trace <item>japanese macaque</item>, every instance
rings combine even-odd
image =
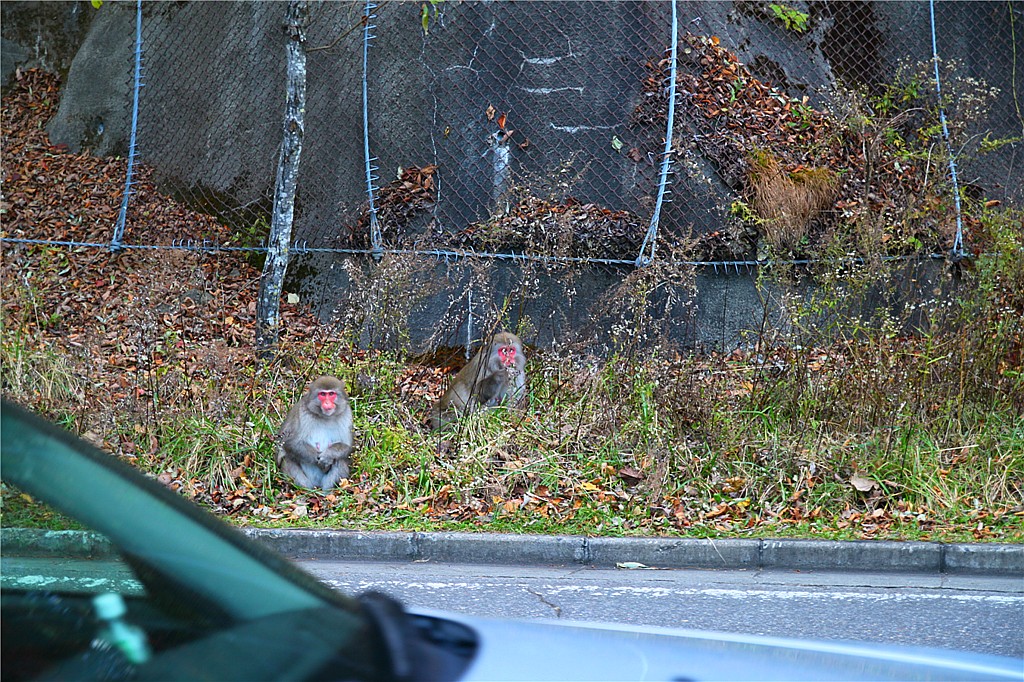
[[[352,450],[353,436],[352,411],[342,382],[333,376],[321,376],[314,381],[296,404],[290,409],[278,436],[276,458],[278,466],[300,486],[310,488],[319,487],[326,491],[335,487],[340,479],[348,477],[350,470],[349,456]]]
[[[525,398],[525,357],[521,340],[515,334],[503,332],[495,335],[458,373],[447,390],[433,407],[431,415],[431,427],[437,429],[453,421],[454,417],[471,412],[479,407],[493,407],[507,400],[511,405],[519,406]]]

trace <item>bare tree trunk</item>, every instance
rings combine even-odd
[[[271,357],[278,342],[280,321],[280,298],[289,258],[294,209],[294,202],[304,131],[304,119],[306,92],[306,61],[304,29],[308,15],[308,4],[306,0],[290,0],[287,12],[286,27],[289,37],[287,48],[286,105],[284,119],[282,144],[276,178],[272,220],[266,260],[260,282],[257,310],[256,346],[261,358]]]

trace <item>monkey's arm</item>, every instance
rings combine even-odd
[[[324,454],[332,453],[335,460],[336,459],[348,456],[352,451],[354,449],[352,445],[341,442],[338,442],[333,444],[326,450]]]
[[[326,470],[324,470],[320,484],[323,490],[327,491],[335,487],[340,479],[349,477],[350,471],[350,467],[347,458],[341,458],[334,461],[333,466]]]
[[[438,430],[454,422],[462,410],[453,404],[446,405],[439,401],[431,408],[430,421],[430,425],[433,430]]]
[[[492,407],[498,405],[504,400],[506,392],[507,382],[506,376],[501,372],[496,372],[480,382],[477,386],[476,396],[478,394],[480,404],[486,407]]]
[[[510,385],[508,391],[510,404],[516,407],[521,407],[525,405],[526,401],[526,375],[524,370],[517,368],[510,378]]]
[[[315,468],[313,464],[314,460],[307,458],[307,465],[303,464],[303,451],[302,444],[295,439],[295,430],[292,425],[292,414],[290,413],[276,439],[275,459],[282,472],[293,480],[296,485],[303,487],[313,487],[315,483],[313,475],[305,469],[309,466]],[[316,476],[318,481],[320,476]]]
[[[294,434],[282,432],[280,441],[281,445],[278,452],[278,463],[280,464],[282,460],[292,460],[299,462],[315,463],[320,454],[315,448],[304,440],[295,436]]]
[[[333,444],[322,452],[317,454],[316,462],[320,469],[325,473],[335,466],[339,460],[343,460],[347,458],[353,449],[353,446],[341,442]]]

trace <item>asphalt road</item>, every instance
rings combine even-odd
[[[585,620],[702,629],[788,637],[855,640],[938,647],[1012,656],[1024,659],[1024,580],[1018,577],[965,576],[870,573],[837,573],[753,570],[622,570],[579,567],[551,568],[411,563],[300,561],[300,565],[332,586],[351,594],[372,588],[393,595],[408,604],[475,615],[531,619]]]

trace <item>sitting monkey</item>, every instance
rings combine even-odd
[[[309,488],[319,487],[326,491],[336,486],[339,480],[348,477],[350,470],[349,458],[353,441],[352,413],[342,381],[334,377],[322,376],[311,383],[308,389],[289,412],[278,435],[276,461],[282,471],[293,479],[297,485]]]
[[[449,387],[433,407],[431,415],[432,429],[438,429],[452,421],[455,416],[470,413],[478,407],[493,407],[507,400],[514,405],[520,405],[525,398],[525,357],[521,340],[515,334],[504,332],[497,334],[457,374]]]

